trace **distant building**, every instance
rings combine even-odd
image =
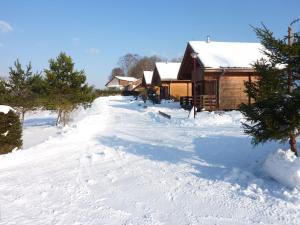
[[[157,62],[155,66],[154,73],[153,71],[152,85],[158,87],[158,91],[156,92],[160,95],[160,99],[171,99],[178,100],[183,96],[191,96],[191,81],[189,80],[178,80],[177,78],[179,69],[181,64],[180,63],[166,62]]]
[[[224,110],[237,109],[241,103],[250,103],[251,101],[245,92],[245,81],[251,81],[256,79],[257,75],[254,70],[252,65],[256,61],[264,57],[261,52],[262,45],[258,43],[221,42],[207,41],[190,41],[187,45],[182,63],[178,75],[178,80],[188,80],[192,82],[195,78],[196,86],[196,93],[192,93],[196,96],[196,106],[198,110],[204,109],[215,110],[219,109]],[[196,67],[196,72],[194,77],[194,62]],[[196,54],[195,61],[191,56]]]
[[[114,76],[105,86],[108,88],[112,88],[120,90],[128,90],[130,91],[135,87],[135,83],[139,80],[133,77]]]
[[[142,78],[138,78],[140,79],[136,79],[136,81],[130,83],[129,87],[128,85],[128,90],[133,91],[139,91],[142,87]]]

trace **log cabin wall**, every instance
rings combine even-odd
[[[177,82],[175,81],[170,83],[170,94],[171,98],[177,101],[181,100],[180,99],[180,97],[192,96],[192,83],[187,81],[185,82]]]
[[[245,92],[245,82],[249,80],[249,76],[253,76],[255,74],[243,73],[226,73],[226,74],[220,77],[219,80],[218,91],[219,89],[219,109],[223,110],[227,110],[238,109],[238,108],[241,103],[249,103],[249,99],[246,93]]]
[[[160,94],[161,99],[172,99],[176,101],[180,101],[180,97],[192,96],[192,83],[189,81],[164,81],[161,83],[161,87],[158,88],[156,92],[159,96]],[[161,90],[164,88],[168,90],[163,93],[169,93],[166,95],[162,94],[163,91]]]

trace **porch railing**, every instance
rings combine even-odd
[[[203,110],[203,109],[206,110],[212,111],[217,109],[217,99],[216,95],[199,95],[197,96],[196,97],[196,105],[198,109]]]
[[[199,111],[204,110],[202,109],[212,111],[217,109],[217,99],[216,95],[197,95],[196,98],[196,106],[198,110]],[[193,106],[193,97],[189,96],[183,96],[185,97],[180,97],[180,106],[186,110],[191,110]]]

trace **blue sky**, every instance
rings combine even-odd
[[[149,1],[135,0],[104,1],[98,0],[28,0],[24,1],[18,0],[0,0],[0,75],[7,75],[9,68],[18,57],[24,65],[31,61],[34,69],[39,71],[48,67],[48,59],[56,57],[62,50],[73,57],[77,69],[85,69],[89,83],[101,88],[106,82],[112,68],[116,66],[119,57],[127,53],[136,53],[140,55],[151,55],[156,54],[168,58],[177,57],[183,55],[188,40],[205,40],[207,34],[211,36],[212,41],[230,41],[253,42],[258,41],[250,26],[259,26],[262,21],[278,36],[284,35],[291,20],[300,17],[300,0],[294,0],[184,0],[180,1],[154,0]],[[300,31],[300,23],[294,26]]]

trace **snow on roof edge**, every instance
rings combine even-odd
[[[160,78],[162,81],[169,80],[177,80],[178,73],[181,65],[181,63],[175,62],[156,62],[156,68],[159,74]]]
[[[127,76],[115,76],[116,78],[120,80],[131,81],[136,81],[137,79],[138,78]]]

